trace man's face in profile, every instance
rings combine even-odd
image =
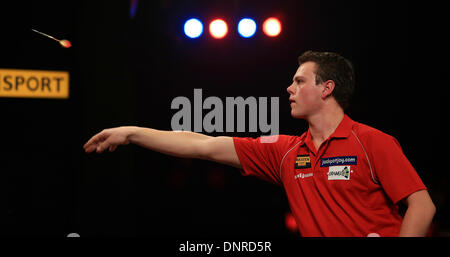
[[[322,84],[316,85],[316,77],[315,73],[316,69],[316,64],[313,62],[305,62],[299,66],[293,78],[293,82],[287,89],[287,91],[290,95],[289,99],[291,108],[291,116],[294,118],[305,118],[313,114],[320,109],[323,101],[322,96],[322,88],[323,90]]]

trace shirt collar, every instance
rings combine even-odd
[[[354,123],[354,121],[345,114],[343,119],[335,130],[330,136],[329,138],[348,138],[351,133],[352,128]],[[309,129],[308,130],[308,131],[304,133],[303,134],[300,138],[302,140],[301,145],[305,144],[307,141],[311,142],[312,140],[311,135]]]
[[[345,138],[349,137],[350,134],[354,123],[354,121],[352,120],[345,114],[343,119],[338,126],[335,131],[331,134],[330,138]]]

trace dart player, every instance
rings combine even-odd
[[[277,135],[277,140],[266,140],[224,136],[214,137],[192,132],[163,131],[139,127],[121,127],[106,129],[92,137],[84,146],[85,151],[101,153],[106,150],[113,151],[120,145],[132,143],[151,150],[178,157],[204,159],[233,166],[242,170],[243,175],[252,175],[284,187],[293,214],[302,236],[360,237],[373,236],[391,237],[402,236],[426,236],[435,213],[435,207],[425,186],[414,168],[403,153],[399,143],[395,138],[376,129],[352,120],[345,112],[355,85],[354,71],[349,61],[336,53],[307,51],[299,57],[299,66],[287,91],[291,107],[291,117],[298,119],[305,119],[309,125],[309,129],[301,135]],[[401,202],[407,206],[404,216],[400,215],[398,206]]]

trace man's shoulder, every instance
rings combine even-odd
[[[394,138],[390,135],[378,129],[363,123],[355,122],[354,121],[353,130],[358,137],[362,140],[382,140],[391,139]]]
[[[261,136],[256,138],[248,137],[233,137],[234,141],[235,140],[246,142],[250,142],[260,144],[274,145],[285,144],[295,144],[304,139],[304,135],[298,136],[294,135],[278,134],[279,135]]]
[[[257,147],[261,147],[269,149],[276,149],[279,151],[283,151],[290,148],[294,147],[300,143],[304,141],[304,135],[300,136],[293,135],[279,134],[280,135],[263,136],[259,137],[256,142],[257,142]]]
[[[304,135],[299,136],[293,135],[279,134],[281,135],[263,136],[259,138],[261,143],[266,143],[281,144],[285,145],[284,144],[290,145],[291,144],[295,144],[302,140],[304,137]]]
[[[262,136],[257,138],[243,137],[233,137],[235,148],[240,150],[245,149],[249,151],[255,151],[258,149],[264,151],[268,151],[274,153],[283,153],[299,145],[302,141],[303,143],[302,136],[279,134],[280,135]]]

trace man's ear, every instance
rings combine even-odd
[[[335,87],[335,85],[334,81],[330,80],[329,80],[325,82],[324,81],[322,95],[322,99],[324,99],[328,97],[329,96],[331,96],[333,91]]]

